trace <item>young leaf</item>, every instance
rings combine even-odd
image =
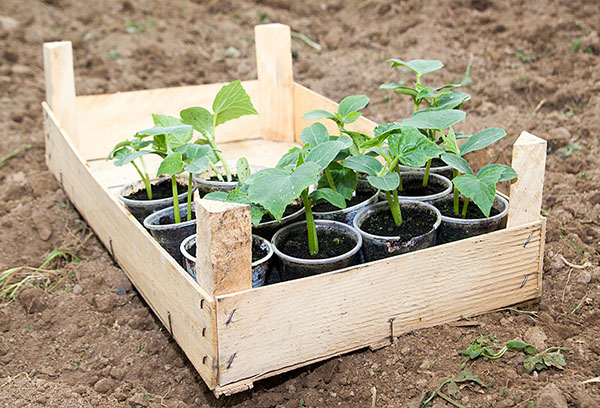
[[[351,113],[344,117],[344,123],[347,124],[352,123],[359,119],[361,115],[361,113],[359,112],[351,112]]]
[[[401,125],[408,126],[412,126],[421,129],[433,129],[441,131],[448,128],[461,121],[465,118],[466,113],[462,111],[453,109],[449,109],[447,110],[442,110],[436,111],[430,110],[415,112],[412,117],[403,120]]]
[[[126,147],[124,147],[114,152],[113,157],[115,160],[115,166],[121,166],[125,165],[142,156],[152,152],[143,150],[137,151],[133,151]]]
[[[213,129],[213,115],[206,109],[202,107],[191,107],[181,111],[180,115],[184,123],[191,125],[194,129],[202,134],[205,138],[210,139],[213,137],[211,136]]]
[[[248,94],[246,93],[239,80],[236,80],[227,85],[223,86],[216,95],[212,106],[215,118],[214,121],[215,126],[223,123],[229,120],[235,119],[242,116],[252,114],[258,114],[253,105]]]
[[[327,119],[337,120],[337,118],[334,114],[324,110],[313,110],[304,114],[303,117],[304,120]]]
[[[480,131],[472,136],[464,143],[460,147],[460,155],[463,156],[468,153],[478,150],[482,149],[501,139],[506,136],[505,130],[500,128],[491,128]]]
[[[443,153],[440,157],[442,161],[443,161],[448,165],[462,173],[470,175],[474,175],[474,173],[467,161],[461,157],[455,154],[449,153]]]
[[[435,60],[428,60],[418,59],[405,62],[405,61],[398,59],[391,59],[387,61],[392,63],[392,68],[400,66],[406,67],[410,69],[419,76],[441,69],[444,65],[441,61]]]
[[[184,123],[179,118],[169,115],[161,114],[157,114],[153,113],[152,116],[155,126],[167,127],[183,125]]]
[[[365,142],[360,146],[362,149],[366,149],[380,145],[390,134],[398,130],[402,127],[401,123],[393,122],[379,125],[374,128],[374,137],[370,139]]]
[[[336,192],[329,188],[320,188],[308,194],[312,202],[318,202],[324,200],[341,209],[346,208],[346,201],[344,197],[340,193]]]
[[[168,127],[157,126],[148,129],[142,130],[136,133],[136,137],[143,138],[150,136],[167,135],[176,135],[179,137],[188,137],[188,135],[191,140],[192,132],[192,127],[188,125],[180,125],[176,126],[166,126]]]
[[[502,175],[503,169],[497,168],[490,168],[482,172],[480,171],[476,176],[468,174],[461,175],[453,179],[453,183],[460,192],[475,203],[486,217],[488,218],[492,207],[496,192],[496,184]]]
[[[238,178],[239,185],[243,185],[247,179],[251,174],[251,172],[249,164],[246,158],[242,157],[237,160],[236,165],[236,171]]]
[[[342,162],[343,166],[361,173],[365,173],[371,176],[376,176],[380,173],[384,166],[378,160],[373,157],[364,155],[358,155],[349,157]]]
[[[246,192],[239,190],[235,190],[228,192],[221,192],[223,191],[207,193],[202,199],[207,199],[217,201],[231,202],[241,204],[246,204],[250,206],[251,217],[251,221],[254,226],[257,226],[261,221],[263,217],[267,212],[262,208],[258,205],[251,202]]]
[[[340,194],[347,200],[351,199],[356,188],[358,180],[355,172],[349,169],[344,168],[337,163],[332,163],[329,167],[330,173],[332,177],[336,191]],[[319,189],[329,187],[329,183],[326,177],[321,176],[317,185]]]
[[[355,95],[346,97],[340,102],[338,108],[338,112],[341,117],[345,119],[352,113],[356,112],[366,107],[371,100],[365,95]],[[346,120],[345,121],[347,123],[351,123]],[[357,117],[355,120],[359,118]]]
[[[507,342],[507,346],[512,349],[515,350],[523,350],[528,354],[534,355],[538,352],[537,351],[535,347],[527,343],[520,341],[516,340],[512,340]]]
[[[564,356],[559,351],[555,352],[548,353],[543,357],[543,361],[546,366],[550,367],[554,367],[558,369],[563,370],[566,365],[566,363],[564,359]]]
[[[471,99],[470,95],[460,91],[456,91],[442,96],[438,99],[436,109],[452,109],[456,108],[460,106],[465,102]]]
[[[367,179],[370,184],[377,189],[384,191],[391,191],[396,189],[399,187],[400,179],[398,173],[392,172],[380,177],[376,176],[368,176]]]
[[[196,160],[204,156],[210,155],[212,153],[212,149],[206,145],[201,145],[188,143],[175,149],[178,153],[179,152],[183,154],[183,160],[187,162],[191,162]]]
[[[304,157],[307,153],[310,147],[309,145],[306,145],[301,148],[295,147],[292,148],[281,157],[279,161],[275,167],[284,169],[289,170],[293,170],[298,164],[300,157]]]
[[[456,137],[456,135],[452,127],[450,127],[448,133],[443,137],[446,151],[456,155],[460,155],[460,150],[457,144]]]
[[[316,146],[309,151],[304,160],[306,162],[313,162],[319,164],[321,170],[325,169],[336,157],[340,151],[344,148],[344,143],[337,141],[327,141]]]
[[[399,88],[405,85],[405,82],[403,81],[401,82],[393,82],[381,84],[379,88],[382,89],[394,89]]]
[[[190,173],[194,174],[198,174],[207,171],[210,167],[210,160],[208,156],[204,156],[196,159],[190,162],[184,166],[184,170]]]
[[[510,167],[506,165],[500,164],[490,164],[483,167],[482,167],[478,173],[482,173],[488,169],[493,168],[498,168],[503,169],[499,180],[497,181],[500,182],[509,181],[514,179],[518,177],[518,176],[515,170]]]
[[[388,141],[389,149],[402,164],[412,167],[423,167],[430,159],[438,157],[443,151],[443,149],[423,135],[415,128],[407,127],[403,127],[400,133],[395,133],[390,136]]]
[[[317,122],[303,129],[300,136],[301,141],[305,144],[310,144],[310,147],[313,148],[321,143],[329,141],[329,133],[324,125],[318,122]]]
[[[183,171],[184,163],[182,159],[182,154],[179,152],[173,152],[164,158],[159,167],[157,172],[157,176],[164,175],[170,175],[172,176],[180,173]]]

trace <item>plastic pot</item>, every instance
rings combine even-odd
[[[252,236],[253,246],[258,245],[262,249],[267,249],[267,254],[262,258],[252,262],[252,287],[264,286],[267,274],[269,272],[271,260],[273,255],[273,250],[270,242],[263,238],[253,234]],[[182,263],[187,272],[191,275],[194,280],[197,280],[196,273],[196,254],[191,252],[196,243],[196,235],[194,234],[184,239],[181,244],[180,249],[182,256],[183,256]]]
[[[212,177],[216,177],[215,173],[212,169],[205,172],[192,176],[201,198],[208,193],[220,191],[228,192],[236,189],[238,185],[238,181],[233,181],[229,182],[225,181],[211,180]],[[228,163],[232,176],[236,175],[236,167],[235,163]],[[261,166],[251,166],[250,167],[252,173],[254,173],[265,168]],[[222,165],[218,165],[217,168],[223,176],[224,180],[224,169]]]
[[[319,274],[343,268],[354,265],[359,262],[359,251],[362,245],[362,237],[354,228],[341,222],[325,220],[315,220],[317,235],[321,232],[327,230],[332,231],[353,241],[354,245],[351,250],[343,254],[333,257],[321,259],[305,259],[292,256],[283,253],[280,249],[284,243],[288,241],[290,236],[300,230],[302,235],[306,236],[307,225],[306,221],[297,222],[284,227],[275,233],[271,241],[275,253],[280,261],[280,269],[281,281],[296,279]]]
[[[442,161],[438,159],[434,159],[430,168],[430,174],[438,174],[443,176],[451,180],[453,176],[453,168],[447,165]],[[425,167],[417,168],[412,167],[399,164],[398,167],[401,172],[416,171],[424,173],[426,168]]]
[[[190,235],[195,233],[196,229],[196,219],[186,221],[187,213],[187,203],[179,204],[180,217],[182,221],[179,223],[174,223],[174,207],[172,206],[156,212],[146,217],[143,222],[145,227],[149,230],[151,234],[157,241],[178,263],[182,263],[182,256],[180,250],[181,242]]]
[[[157,211],[173,205],[173,198],[169,197],[161,199],[147,200],[137,200],[126,197],[141,190],[145,190],[145,184],[140,180],[123,186],[119,191],[118,194],[119,199],[125,204],[125,206],[136,219],[141,223],[142,223],[147,216]],[[171,183],[171,177],[165,177],[150,182],[154,185],[165,183]],[[187,177],[181,176],[177,176],[176,180],[178,184],[187,187],[188,180]],[[187,198],[187,192],[178,195],[179,202],[185,201]],[[193,185],[192,193],[196,189]]]
[[[506,226],[506,221],[509,205],[508,201],[500,195],[496,195],[492,207],[500,213],[488,218],[466,219],[442,215],[442,222],[438,232],[438,244],[450,242],[495,231]],[[453,203],[453,194],[434,201],[433,205],[440,204],[443,202]],[[469,205],[475,205],[473,202]]]
[[[413,201],[421,201],[430,203],[436,200],[446,196],[452,192],[453,188],[452,182],[446,177],[438,174],[430,173],[428,181],[428,185],[435,188],[440,192],[432,194],[417,196],[402,195],[402,191],[398,191],[399,200],[406,201],[406,200]],[[422,186],[424,172],[414,171],[401,172],[401,179],[403,187],[407,188],[411,186]],[[382,200],[386,200],[385,192],[381,192],[379,196]]]
[[[436,231],[441,223],[441,215],[438,209],[428,203],[416,201],[400,201],[401,212],[408,208],[417,208],[429,212],[435,216],[435,221],[431,228],[427,233],[405,240],[398,236],[384,236],[371,234],[361,229],[362,225],[368,217],[381,212],[389,211],[389,207],[387,202],[381,202],[365,208],[354,218],[354,227],[361,233],[363,240],[363,252],[366,262],[371,261],[405,253],[429,247],[435,245],[436,241]],[[404,222],[410,222],[410,219],[405,219]]]
[[[376,203],[379,198],[379,190],[374,189],[370,184],[365,185],[363,184],[358,184],[357,191],[366,191],[371,193],[371,196],[366,200],[347,208],[326,212],[320,212],[313,210],[313,214],[315,219],[329,220],[342,222],[347,224],[352,225],[354,219],[360,210],[369,205]]]
[[[305,210],[303,206],[299,210],[286,216],[282,217],[281,221],[273,220],[262,222],[257,226],[253,226],[252,230],[253,234],[255,234],[268,240],[272,238],[276,231],[300,218],[304,214]],[[300,203],[299,199],[297,203]]]

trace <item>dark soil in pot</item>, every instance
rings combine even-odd
[[[177,262],[182,263],[182,257],[180,249],[181,242],[187,237],[195,233],[196,229],[196,221],[194,215],[191,220],[187,221],[187,202],[179,205],[181,223],[174,223],[174,207],[169,207],[154,213],[144,219],[144,226],[149,230],[151,234],[157,241]]]
[[[451,181],[447,178],[438,174],[430,173],[427,186],[423,186],[423,181],[424,173],[416,171],[401,172],[402,190],[397,191],[400,200],[409,200],[431,202],[450,194],[453,186]],[[385,193],[381,192],[379,197],[383,200],[386,200]]]
[[[317,204],[312,207],[313,214],[316,219],[320,219],[337,221],[352,225],[353,220],[356,215],[363,208],[371,204],[374,204],[378,199],[379,191],[375,189],[369,184],[359,184],[354,195],[350,200],[346,200],[346,208],[340,209],[327,202]]]
[[[401,225],[396,226],[390,211],[377,213],[367,218],[361,226],[361,229],[373,235],[390,236],[397,236],[404,240],[409,240],[414,237],[422,235],[431,230],[432,226],[436,222],[436,217],[430,211],[426,211],[419,208],[409,208],[402,208],[402,214],[404,221]]]
[[[318,233],[319,247],[319,252],[314,255],[310,254],[307,239],[307,233],[306,229],[296,229],[287,236],[286,241],[280,248],[283,253],[293,257],[307,259],[323,259],[335,257],[343,254],[351,250],[356,244],[356,240],[350,237],[342,235],[335,231],[329,230],[323,230]]]
[[[433,203],[434,206],[439,209],[442,215],[447,217],[458,218],[464,218],[460,215],[456,215],[454,212],[454,205],[453,200],[446,199],[448,200],[440,200]],[[467,213],[465,219],[477,219],[486,218],[479,208],[471,201],[467,209]],[[490,213],[490,217],[494,216],[500,213],[497,207],[492,207]],[[462,212],[464,201],[463,197],[460,197],[459,202],[459,208]]]
[[[172,187],[169,178],[162,180],[155,184],[151,184],[152,196],[153,200],[168,198],[172,198]],[[148,201],[147,190],[143,188],[132,193],[124,197],[129,199],[134,200]],[[178,195],[182,194],[187,193],[187,185],[183,185],[178,183],[177,188]]]

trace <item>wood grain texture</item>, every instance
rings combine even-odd
[[[217,323],[219,335],[219,383],[221,387],[239,381],[246,381],[267,377],[287,368],[295,367],[363,347],[385,343],[391,337],[390,318],[392,322],[394,335],[421,328],[452,321],[534,298],[540,295],[538,280],[531,275],[522,287],[526,274],[538,274],[542,226],[539,218],[536,222],[355,267],[344,270],[224,296],[217,297]]]
[[[196,244],[196,273],[198,284],[212,296],[237,292],[252,288],[252,239],[250,207],[245,205],[200,199],[198,193],[195,193],[195,210],[197,223]]]
[[[70,138],[74,146],[79,147],[79,134],[77,122],[76,97],[73,62],[72,46],[70,41],[64,41],[60,42],[52,42],[43,44],[43,54],[45,78],[46,96],[46,100],[53,111],[59,124]]]
[[[515,169],[518,175],[516,182],[512,183],[510,189],[510,204],[507,225],[514,226],[524,224],[539,219],[541,208],[547,146],[547,141],[524,131],[519,137],[513,145],[512,160],[511,166]]]
[[[255,26],[255,43],[259,89],[258,107],[261,135],[262,139],[293,142],[294,138],[294,114],[293,79],[290,26],[280,24],[266,24]]]
[[[167,330],[171,330],[174,337],[209,387],[214,388],[217,380],[216,312],[214,301],[172,258],[124,208],[115,195],[102,188],[62,129],[57,125],[57,120],[48,105],[43,103],[46,139],[46,161],[50,170],[63,185],[66,194],[105,246],[110,251]]]
[[[297,83],[294,83],[294,100],[295,120],[294,124],[295,132],[295,142],[300,143],[300,134],[303,129],[316,121],[313,120],[304,120],[303,115],[311,110],[322,109],[331,112],[336,112],[338,107],[337,103]],[[362,115],[357,121],[346,126],[348,130],[361,132],[371,136],[373,135],[373,129],[377,124]],[[338,135],[339,131],[336,125],[331,120],[321,119],[318,121],[324,124],[332,135]]]
[[[137,131],[153,126],[151,114],[156,113],[168,114],[178,116],[182,109],[194,106],[202,106],[212,111],[212,102],[216,94],[225,83],[211,84],[136,91],[101,95],[80,96],[76,97],[77,111],[77,122],[79,126],[80,134],[86,134],[86,143],[80,146],[80,153],[85,160],[103,159],[117,142],[132,137]],[[217,144],[239,140],[255,139],[259,137],[259,120],[257,115],[248,115],[225,123],[216,128],[216,138]],[[255,104],[258,98],[258,81],[243,81],[242,85]]]

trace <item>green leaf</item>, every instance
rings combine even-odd
[[[392,172],[380,177],[376,176],[368,176],[367,179],[370,184],[377,189],[384,191],[391,191],[396,189],[399,187],[400,179],[398,173]]]
[[[157,176],[164,175],[169,175],[173,176],[182,172],[184,167],[184,163],[182,159],[182,154],[179,152],[173,152],[165,157],[161,163],[159,167],[157,172]]]
[[[241,204],[245,204],[250,206],[251,216],[251,221],[254,226],[257,226],[261,221],[266,212],[263,208],[251,202],[246,192],[239,190],[235,190],[228,192],[212,192],[205,195],[202,199],[207,199],[217,201],[229,202]]]
[[[506,165],[500,164],[490,164],[481,168],[478,174],[482,173],[487,170],[491,168],[498,168],[503,170],[499,179],[498,182],[510,181],[518,177],[518,176],[515,170],[510,167]]]
[[[349,157],[342,162],[343,166],[361,173],[365,173],[371,176],[376,176],[383,170],[383,165],[375,158],[370,156],[364,155],[358,155]]]
[[[520,341],[516,340],[512,340],[507,342],[507,346],[512,349],[517,350],[522,350],[526,352],[528,354],[534,355],[538,352],[537,351],[535,347],[527,343]]]
[[[208,156],[204,156],[198,158],[184,166],[184,170],[190,173],[194,174],[198,174],[207,171],[210,167],[210,160]]]
[[[365,95],[355,95],[346,97],[339,103],[338,110],[339,115],[343,118],[347,118],[349,114],[356,112],[366,107],[371,100]],[[349,121],[345,123],[350,123]]]
[[[299,197],[304,190],[317,182],[318,175],[321,170],[321,166],[313,162],[307,162],[298,166],[293,173],[289,170],[280,168],[266,169],[260,171],[254,174],[252,182],[249,186],[248,191],[248,195],[251,201],[260,205],[270,213],[276,219],[280,221],[287,205]]]
[[[206,194],[201,198],[215,201],[219,201],[223,202],[226,201],[227,196],[229,192],[221,191],[217,191]]]
[[[468,174],[461,175],[453,179],[453,183],[460,192],[462,194],[473,201],[487,218],[489,216],[496,192],[496,183],[501,174],[497,174],[497,177],[493,177],[493,169],[489,169],[481,177]]]
[[[311,148],[313,148],[322,143],[329,141],[329,133],[326,127],[321,123],[317,122],[303,129],[300,135],[301,141],[305,144],[310,144]]]
[[[461,157],[455,154],[449,153],[443,153],[440,157],[443,162],[462,173],[470,175],[474,175],[473,171],[467,161]]]
[[[339,208],[342,209],[346,208],[346,201],[344,197],[340,193],[336,192],[329,188],[319,188],[309,194],[309,197],[314,204],[321,201],[326,201]]]
[[[401,82],[395,82],[385,83],[380,85],[380,89],[394,89],[402,87],[406,83],[403,81]]]
[[[425,165],[428,160],[438,157],[443,153],[443,149],[423,135],[418,129],[410,127],[403,127],[400,133],[395,133],[390,136],[388,141],[389,149],[402,164],[412,167],[421,167]]]
[[[366,149],[377,146],[383,143],[384,140],[392,133],[399,130],[402,126],[401,124],[396,122],[392,122],[379,125],[374,128],[374,137],[368,140],[360,146],[362,149]]]
[[[236,171],[238,178],[239,185],[243,185],[247,179],[251,174],[251,172],[249,164],[246,158],[242,157],[237,160],[236,165]]]
[[[465,102],[471,99],[470,95],[460,91],[456,91],[442,96],[437,100],[437,104],[436,109],[452,109],[456,108],[460,106]]]
[[[543,357],[543,361],[547,367],[554,367],[558,369],[563,370],[566,365],[566,363],[564,359],[564,356],[558,351],[556,352],[548,353]]]
[[[181,111],[180,115],[184,123],[190,125],[197,131],[201,133],[204,137],[208,139],[212,139],[213,123],[213,115],[206,109],[202,107],[191,107]]]
[[[169,115],[161,114],[157,114],[153,113],[152,115],[153,121],[156,126],[167,127],[174,126],[178,126],[184,124],[181,120],[182,119]]]
[[[349,169],[344,168],[337,163],[332,163],[329,167],[330,173],[332,177],[336,191],[342,195],[347,200],[351,199],[356,188],[358,180],[355,172]],[[326,177],[321,176],[318,183],[318,188],[329,188],[329,183]]]
[[[200,145],[193,143],[188,143],[179,147],[174,150],[183,154],[183,160],[188,163],[192,162],[204,156],[209,155],[212,151],[212,147],[205,145]]]
[[[361,115],[361,113],[359,112],[353,112],[344,117],[343,123],[346,124],[352,123],[359,119]]]
[[[427,60],[419,59],[411,60],[406,62],[402,60],[398,59],[391,59],[387,61],[392,63],[392,68],[402,66],[409,68],[419,76],[436,71],[442,68],[444,65],[441,61],[435,60]]]
[[[324,110],[313,110],[304,114],[303,117],[304,120],[327,119],[337,120],[336,116],[334,114]]]
[[[344,143],[337,141],[327,141],[316,146],[309,151],[304,160],[306,162],[313,162],[319,164],[321,170],[325,169],[336,157],[339,152],[344,148]]]
[[[251,102],[250,98],[242,86],[240,81],[236,80],[222,87],[215,97],[212,106],[215,118],[214,121],[215,126],[240,117],[245,115],[258,114]]]
[[[452,128],[450,128],[447,134],[444,138],[444,143],[446,151],[456,155],[460,155],[460,150],[457,144],[456,138],[456,134]]]
[[[307,145],[301,148],[295,147],[292,148],[281,157],[279,161],[275,167],[290,170],[292,170],[297,167],[300,157],[305,156],[311,146]]]
[[[151,153],[150,151],[146,151],[142,150],[138,151],[133,151],[126,147],[125,147],[116,151],[113,156],[115,160],[115,166],[121,166],[125,165],[146,154]]]
[[[468,153],[482,149],[501,139],[506,136],[505,130],[500,128],[491,128],[480,131],[472,136],[464,143],[460,147],[461,157]]]
[[[449,109],[447,110],[443,110],[435,111],[431,110],[415,112],[412,117],[403,120],[401,125],[408,126],[412,126],[421,129],[432,129],[441,131],[463,120],[466,116],[465,112],[459,110]]]

